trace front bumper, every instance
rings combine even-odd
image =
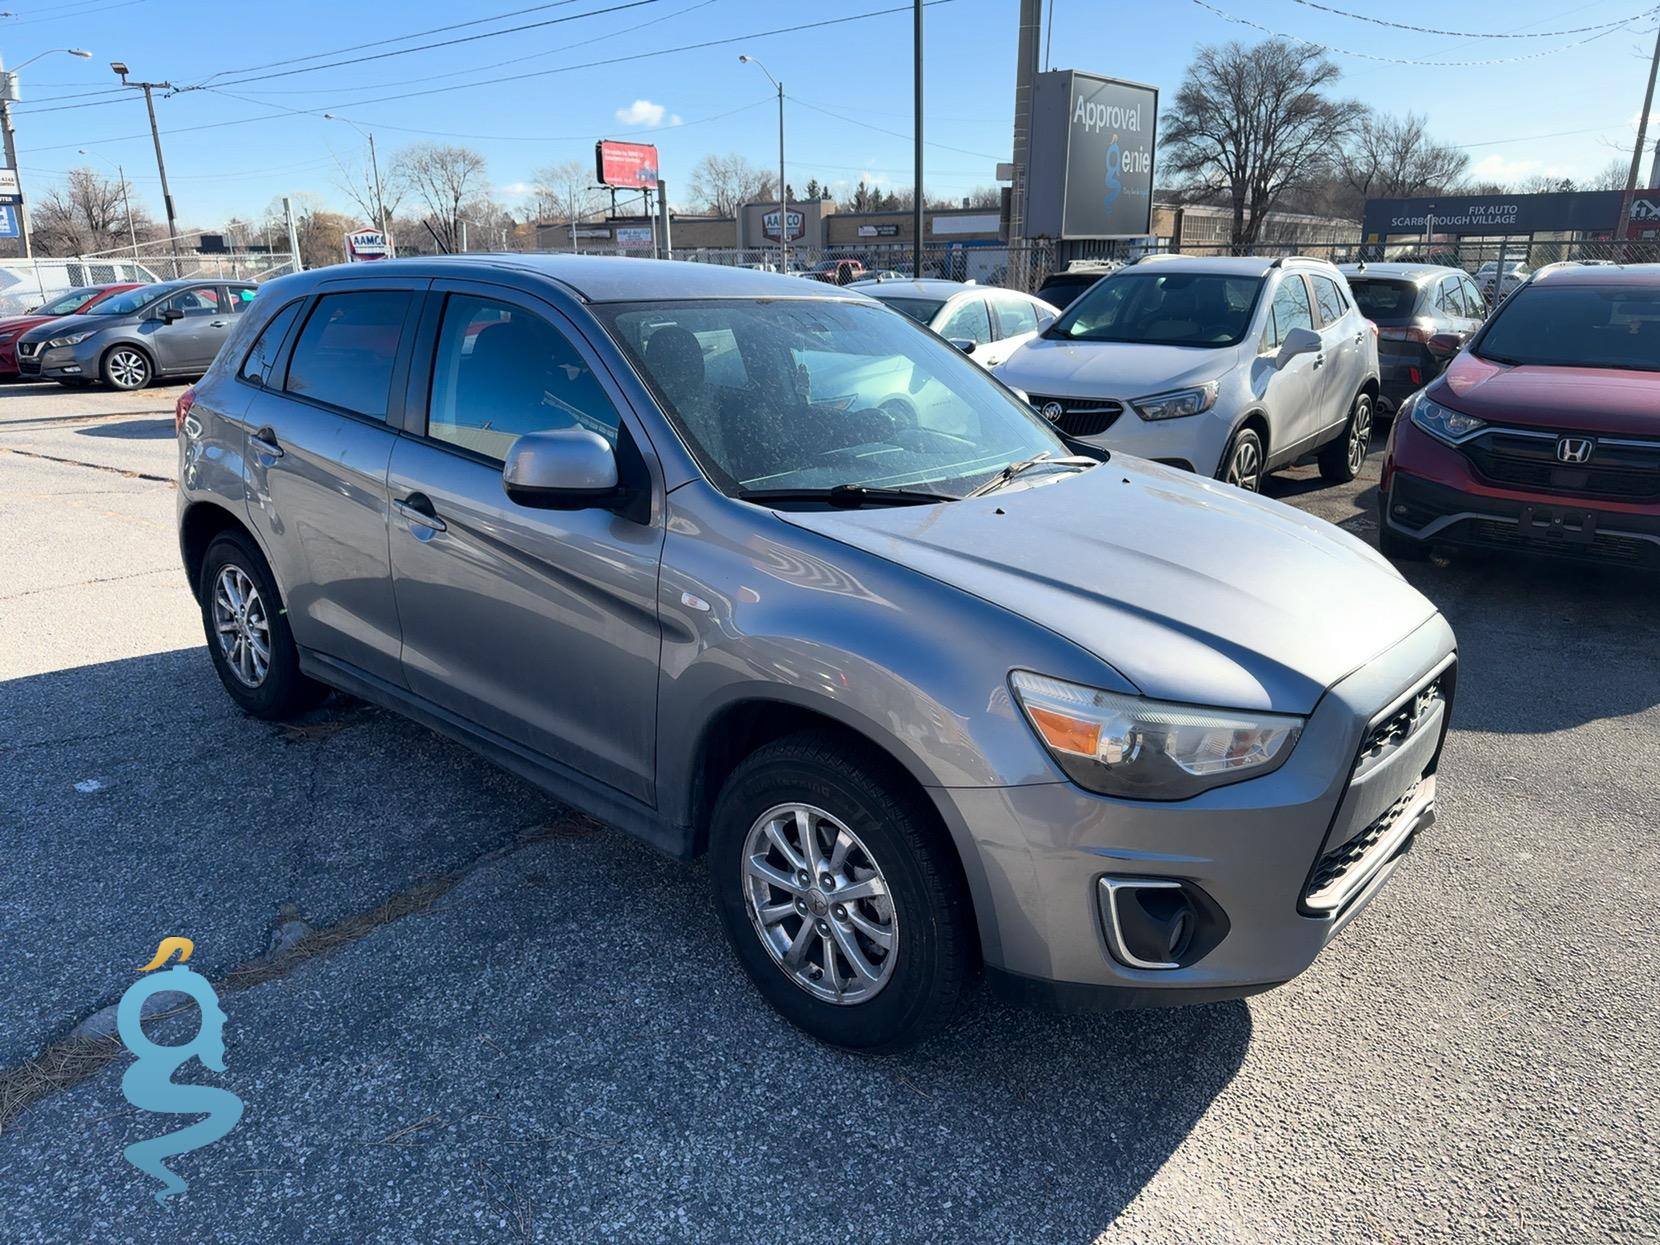
[[[1110,450],[1178,467],[1209,477],[1217,472],[1232,429],[1230,421],[1218,415],[1215,407],[1201,414],[1166,420],[1150,421],[1143,419],[1127,406],[1103,433],[1079,436],[1074,439]]]
[[[1373,726],[1433,678],[1445,677],[1449,697],[1454,638],[1438,614],[1411,635],[1329,690],[1312,713],[1289,761],[1270,775],[1165,805],[1097,797],[1067,782],[1005,788],[937,788],[931,793],[955,838],[975,854],[970,875],[985,960],[994,985],[1019,998],[1045,998],[1072,1007],[1129,1006],[1199,1001],[1252,994],[1298,976],[1382,888],[1417,834],[1434,819],[1434,771],[1447,717],[1443,706],[1397,750],[1364,765],[1356,757]],[[1115,952],[1100,900],[1101,880],[1105,878],[1178,879],[1214,902],[1225,918],[1225,932],[1197,958],[1171,969],[1130,968]],[[1321,894],[1320,867],[1346,852],[1357,859],[1350,886]],[[1335,899],[1329,908],[1310,907],[1310,898]],[[1400,819],[1377,824],[1393,808]]]

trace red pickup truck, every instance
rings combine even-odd
[[[804,274],[808,278],[840,286],[860,279],[865,273],[865,267],[860,260],[849,258],[837,258],[820,261]]]

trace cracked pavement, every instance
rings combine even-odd
[[[1079,1017],[1006,1009],[982,995],[950,1032],[904,1058],[861,1060],[810,1044],[763,1007],[722,945],[703,874],[612,831],[567,824],[551,799],[420,727],[338,696],[292,728],[241,718],[216,684],[176,553],[172,477],[171,388],[119,395],[0,387],[0,902],[0,1070],[16,1067],[118,997],[164,934],[194,938],[193,967],[212,979],[267,954],[280,921],[326,928],[459,873],[440,897],[248,988],[225,991],[227,1072],[210,1080],[241,1095],[248,1112],[228,1138],[175,1162],[191,1192],[161,1209],[120,1149],[182,1123],[129,1110],[118,1086],[125,1057],[37,1104],[0,1135],[1,1237],[10,1242],[757,1240],[937,1241],[1652,1240],[1660,1217],[1660,1043],[1653,1017],[1660,939],[1652,914],[1660,889],[1660,635],[1652,582],[1581,568],[1475,558],[1409,569],[1458,629],[1463,663],[1437,822],[1385,891],[1304,977],[1240,1004]],[[1324,489],[1307,469],[1276,477],[1274,492],[1363,536],[1372,534],[1376,454],[1360,482]],[[181,1041],[195,1026],[189,1015],[160,1022]]]

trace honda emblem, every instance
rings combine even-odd
[[[1573,437],[1560,437],[1556,443],[1555,457],[1561,462],[1569,464],[1585,464],[1591,459],[1595,443],[1591,438]]]

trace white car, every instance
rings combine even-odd
[[[847,287],[882,301],[956,344],[985,368],[995,367],[1053,322],[1060,313],[1051,304],[1017,291],[937,279],[857,281]]]
[[[1072,438],[1190,470],[1259,492],[1264,474],[1317,450],[1322,476],[1343,483],[1356,476],[1368,450],[1380,380],[1376,328],[1357,309],[1343,274],[1328,262],[1310,259],[1146,257],[1102,279],[1075,300],[1052,326],[1023,346],[995,371],[1000,381],[1027,394],[1034,408]]]
[[[1531,274],[1521,261],[1509,261],[1505,262],[1502,282],[1498,278],[1499,266],[1498,261],[1488,261],[1481,265],[1474,277],[1476,285],[1491,308],[1526,281]]]

